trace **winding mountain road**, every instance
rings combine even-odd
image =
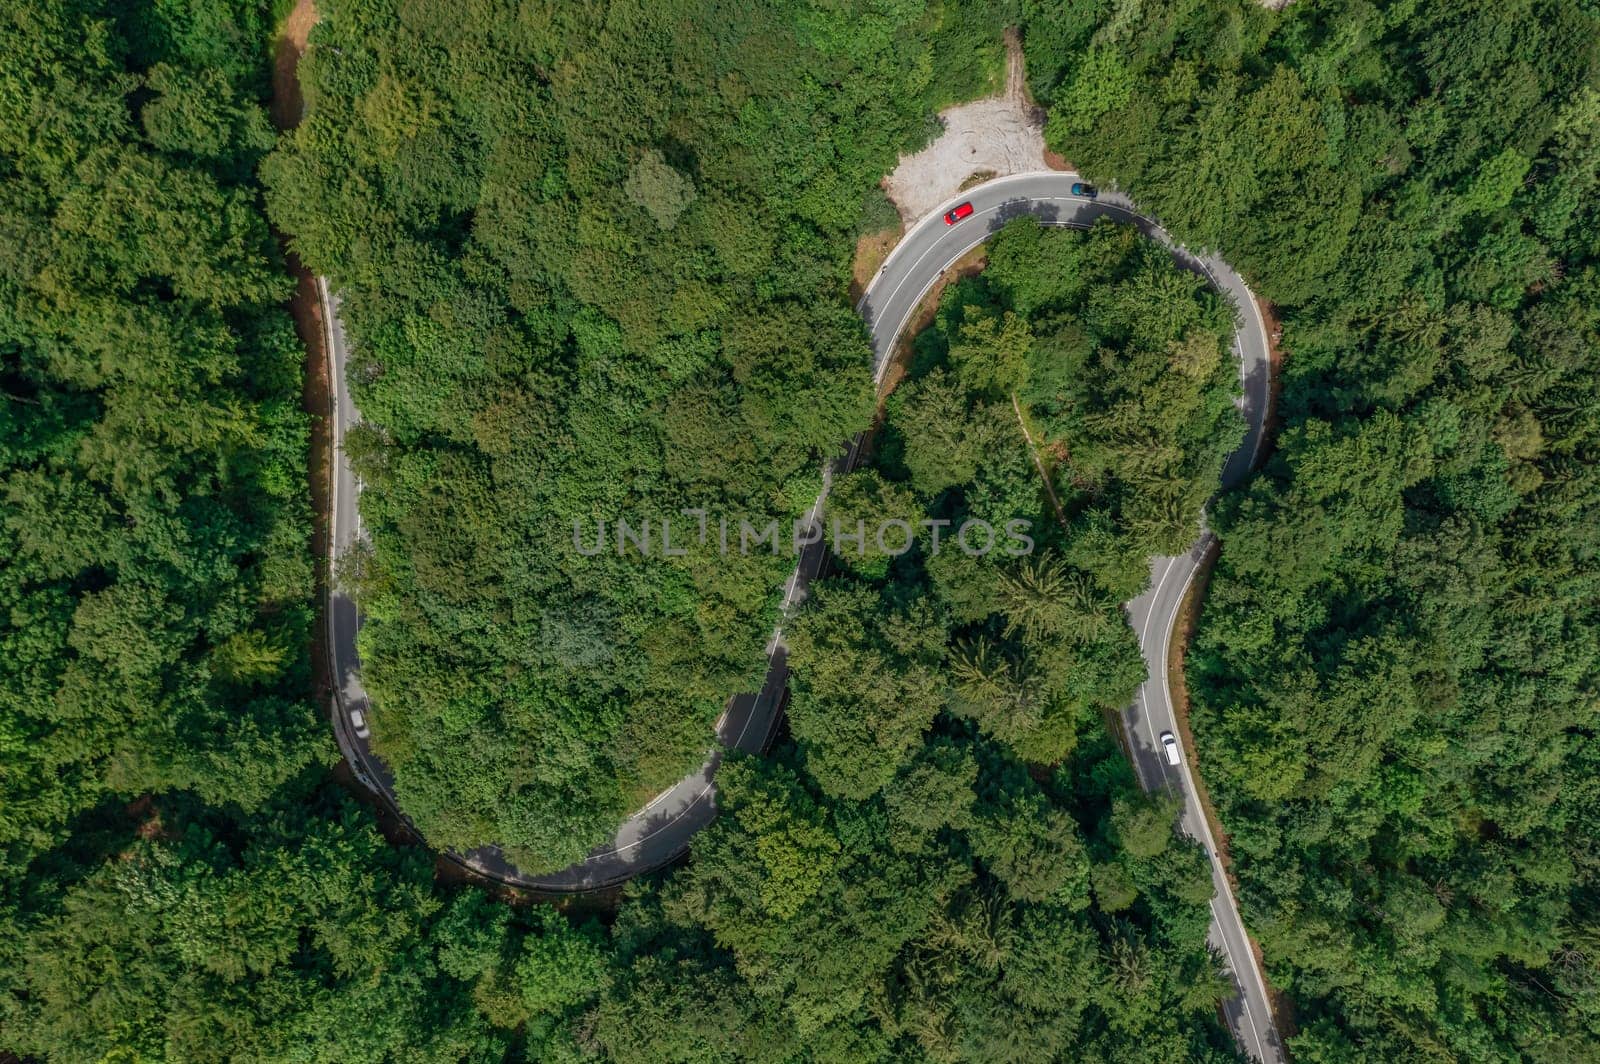
[[[964,192],[912,227],[885,262],[856,308],[870,331],[880,383],[895,343],[926,293],[952,264],[1015,216],[1032,215],[1045,224],[1084,227],[1103,217],[1130,224],[1170,248],[1180,265],[1202,274],[1237,307],[1235,349],[1240,364],[1242,395],[1239,406],[1249,428],[1242,446],[1226,462],[1222,484],[1234,484],[1248,474],[1261,445],[1270,381],[1267,330],[1248,288],[1224,261],[1185,250],[1123,197],[1108,192],[1093,200],[1070,194],[1076,173],[1048,171],[996,179]],[[1177,731],[1166,674],[1168,648],[1181,602],[1212,539],[1205,531],[1187,555],[1153,559],[1151,587],[1125,607],[1148,665],[1149,678],[1123,717],[1137,775],[1145,789],[1166,788],[1182,797],[1181,828],[1204,846],[1211,864],[1215,892],[1210,941],[1229,966],[1240,993],[1223,1007],[1239,1046],[1256,1059],[1273,1064],[1285,1060],[1260,972],[1196,793],[1187,755],[1177,767],[1166,764],[1157,738],[1162,731]],[[787,672],[781,621],[768,644],[769,670],[761,692],[733,697],[715,729],[716,742],[703,765],[629,818],[610,841],[570,868],[537,877],[519,872],[492,846],[449,857],[484,875],[510,885],[546,892],[575,892],[615,884],[674,859],[715,815],[713,778],[725,750],[763,751],[782,711]],[[403,816],[395,803],[392,776],[367,741],[355,736],[348,712],[358,708],[370,719],[369,702],[361,684],[356,635],[361,620],[355,601],[335,588],[330,597],[328,635],[338,691],[334,730],[357,776]],[[335,458],[331,550],[336,562],[363,536],[356,504],[360,488],[343,454],[343,434],[358,419],[344,380],[349,348],[338,315],[337,300],[320,281],[334,394],[333,435]],[[806,549],[785,588],[784,615],[799,602],[826,559],[821,543]],[[974,213],[955,226],[944,225],[942,213],[962,201],[972,202]],[[835,464],[850,468],[859,440]]]

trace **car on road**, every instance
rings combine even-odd
[[[970,202],[963,202],[945,214],[944,218],[946,225],[953,225],[973,214],[974,208]]]
[[[1172,731],[1163,731],[1160,736],[1160,741],[1164,751],[1167,762],[1171,765],[1176,766],[1180,764],[1180,753],[1178,743]]]
[[[1079,196],[1090,199],[1098,198],[1098,189],[1094,185],[1081,182],[1074,182],[1071,186],[1070,190],[1072,195]]]
[[[371,734],[361,710],[352,708],[349,712],[350,721],[356,736],[361,739],[368,739]]]

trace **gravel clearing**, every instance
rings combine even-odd
[[[1008,35],[1007,82],[1004,93],[951,107],[939,114],[946,130],[937,140],[916,154],[901,156],[895,169],[882,184],[908,227],[961,190],[966,179],[983,172],[999,176],[1049,169],[1042,132],[1044,113],[1027,96],[1020,45],[1014,35]]]

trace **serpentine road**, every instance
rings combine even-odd
[[[1186,251],[1123,197],[1108,192],[1093,200],[1071,195],[1074,173],[1049,171],[995,179],[964,192],[915,225],[890,254],[856,308],[869,328],[880,381],[894,344],[924,296],[946,269],[1013,217],[1032,215],[1045,224],[1084,227],[1103,217],[1130,224],[1170,248],[1180,265],[1204,275],[1237,309],[1236,347],[1243,391],[1239,406],[1249,428],[1244,442],[1226,463],[1222,479],[1227,486],[1247,476],[1261,445],[1270,379],[1266,326],[1245,283],[1220,259]],[[1136,773],[1145,789],[1165,788],[1182,796],[1181,827],[1204,846],[1211,864],[1214,888],[1210,942],[1227,963],[1240,994],[1223,1005],[1238,1045],[1252,1057],[1273,1064],[1285,1059],[1258,966],[1196,793],[1187,753],[1175,767],[1160,753],[1159,733],[1177,730],[1167,679],[1168,649],[1180,604],[1213,538],[1206,531],[1184,556],[1152,559],[1152,585],[1125,607],[1146,659],[1149,677],[1123,718]],[[714,728],[717,741],[701,768],[665,791],[621,826],[612,840],[566,870],[540,876],[522,874],[491,846],[449,858],[483,875],[514,886],[547,892],[576,892],[615,884],[674,859],[715,815],[713,778],[725,749],[762,753],[782,712],[787,671],[781,621],[769,643],[769,669],[762,691],[734,697]],[[338,682],[334,731],[358,778],[400,814],[388,769],[350,724],[349,711],[358,708],[371,720],[368,698],[360,682],[356,635],[361,620],[355,601],[335,588],[330,594],[328,634],[331,660]],[[335,297],[319,279],[332,379],[335,474],[330,551],[335,562],[361,539],[358,486],[343,453],[344,432],[359,419],[344,382],[348,348]],[[805,588],[826,561],[822,543],[806,549],[785,589],[784,614],[805,596]],[[954,226],[944,224],[943,213],[964,200],[975,212]],[[859,439],[834,464],[845,470],[855,459]],[[827,493],[828,473],[813,511],[815,517]]]

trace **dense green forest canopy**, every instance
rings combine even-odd
[[[767,761],[726,763],[719,774],[719,819],[695,840],[689,865],[624,912],[615,931],[617,978],[592,1012],[593,1035],[611,1060],[692,1060],[683,1047],[702,1044],[718,1060],[999,1061],[1232,1058],[1215,1006],[1228,987],[1206,945],[1212,887],[1204,851],[1174,834],[1175,801],[1141,794],[1109,724],[1145,675],[1119,599],[1146,580],[1151,544],[1198,535],[1201,505],[1243,427],[1230,403],[1238,382],[1229,350],[1232,310],[1129,226],[1048,232],[1027,218],[1009,224],[988,246],[989,269],[946,289],[933,325],[919,336],[908,376],[891,397],[871,465],[835,482],[825,518],[831,529],[900,521],[922,530],[908,551],[834,537],[836,568],[789,626],[792,742]],[[973,520],[1029,528],[1030,550],[972,553],[953,544],[954,530]],[[1152,523],[1129,500],[1138,478],[1175,500],[1176,512]],[[677,987],[714,987],[716,1011]],[[1041,457],[1064,446],[1081,453],[1046,467]],[[1075,375],[1055,372],[1066,347],[1076,354]],[[1170,457],[1162,465],[1131,460],[1146,448]],[[1152,291],[1169,301],[1160,317],[1148,311]],[[1062,498],[1050,502],[1043,477],[1057,481]],[[1073,545],[1094,535],[1093,552],[1073,554]],[[940,548],[929,523],[951,529]]]
[[[253,5],[212,4],[145,12],[62,2],[9,7],[0,20],[0,501],[0,881],[9,881],[63,838],[75,818],[111,798],[184,788],[211,803],[254,807],[307,766],[329,764],[335,751],[307,699],[313,585],[305,479],[306,423],[299,400],[301,351],[283,304],[291,287],[266,225],[252,171],[274,139],[263,110],[266,20]]]
[[[866,423],[872,401],[865,330],[843,297],[858,220],[877,216],[875,184],[901,150],[917,147],[937,106],[982,91],[999,72],[999,13],[982,4],[817,7],[781,1],[720,11],[701,2],[479,4],[330,2],[303,67],[311,115],[264,167],[273,216],[307,262],[342,289],[355,348],[351,386],[369,427],[353,440],[374,549],[360,584],[364,677],[375,699],[374,743],[395,770],[399,801],[434,843],[462,847],[497,841],[527,871],[563,867],[603,840],[626,815],[705,757],[713,723],[731,693],[759,689],[778,595],[793,561],[772,555],[724,556],[708,546],[679,559],[580,553],[573,528],[677,516],[682,508],[791,522],[815,499],[823,459]]]
[[[1210,880],[1202,852],[1173,835],[1171,805],[1143,797],[1096,709],[1115,706],[1137,680],[1137,655],[1103,588],[1074,620],[1041,613],[1024,627],[1040,634],[1059,621],[1088,633],[1070,642],[1076,654],[1104,645],[1116,673],[1043,728],[1062,764],[1030,772],[1016,752],[1044,742],[1027,728],[1011,731],[962,691],[949,650],[986,623],[1007,653],[1030,639],[1005,632],[1027,589],[985,602],[970,584],[976,571],[917,577],[916,558],[859,560],[805,622],[821,635],[830,602],[865,596],[932,598],[966,581],[955,628],[928,624],[920,653],[905,632],[885,636],[900,653],[921,654],[937,702],[907,742],[872,766],[889,786],[842,788],[806,742],[783,745],[772,760],[728,762],[720,776],[723,817],[699,839],[687,867],[635,887],[610,928],[542,906],[508,907],[473,889],[438,884],[422,852],[384,845],[364,812],[317,783],[317,765],[233,801],[182,780],[111,780],[94,795],[159,792],[129,815],[103,802],[33,849],[25,881],[9,881],[0,946],[4,1047],[53,1061],[257,1059],[466,1061],[1035,1060],[1042,1055],[1115,1057],[1136,1048],[1179,1059],[1231,1059],[1213,1004],[1223,987],[1205,941]],[[998,342],[977,323],[1009,316],[1042,339],[1090,315],[1082,286],[1058,292],[1036,278],[1048,263],[1080,262],[1099,287],[1129,295],[1143,277],[1174,272],[1165,255],[1151,260],[1122,231],[1044,236],[1018,225],[999,240],[993,277],[955,289],[892,416],[890,436],[914,424],[915,389],[943,373],[969,411],[995,407],[1009,443],[974,457],[968,478],[931,489],[893,459],[882,463],[880,503],[923,514],[967,511],[1055,520],[1003,386],[1018,387],[1047,444],[1115,406],[1121,365],[1173,355],[1169,342],[1207,335],[1220,352],[1219,307],[1193,282],[1181,293],[1194,312],[1146,349],[1121,336],[1132,301],[1099,314],[1095,342],[1129,357],[1103,360],[1093,391],[1048,389],[1025,373],[998,380],[987,366],[1032,349]],[[1071,505],[1075,513],[1113,504],[1121,471],[1109,457]],[[290,411],[299,384],[286,337],[280,374],[251,382]],[[234,139],[257,124],[259,81],[243,80]],[[281,496],[304,538],[303,490],[284,469]],[[240,189],[269,275],[277,274],[249,185]],[[108,70],[138,71],[141,52],[107,49]],[[1001,282],[1048,293],[1049,313],[1018,300]],[[137,91],[133,74],[98,89],[86,69],[83,93]],[[254,78],[265,56],[237,41],[235,59]],[[76,15],[75,25],[90,40],[116,26]],[[58,57],[46,70],[60,87],[75,77]],[[871,505],[862,479],[836,498]],[[303,461],[303,423],[297,429],[285,462]],[[304,671],[280,681],[290,693],[305,689]],[[303,662],[304,627],[286,661]],[[225,319],[253,322],[271,303]],[[1066,532],[1041,532],[1058,550]]]
[[[1600,568],[1596,555],[1600,293],[1600,11],[1571,2],[1297,3],[1279,16],[1243,3],[1149,3],[1131,20],[1113,3],[1031,4],[1026,42],[1033,88],[1051,104],[1048,139],[1095,178],[1117,181],[1185,241],[1219,248],[1282,312],[1285,348],[1279,449],[1263,475],[1215,507],[1223,548],[1190,664],[1198,752],[1231,838],[1246,922],[1259,937],[1270,973],[1300,1006],[1297,1060],[1591,1059],[1600,1040],[1600,864],[1595,855]]]
[[[907,757],[894,790],[864,802],[824,797],[782,751],[775,760],[727,762],[719,776],[723,816],[696,840],[692,862],[661,886],[635,885],[611,928],[540,905],[511,907],[474,889],[441,889],[419,851],[386,846],[363,811],[325,795],[299,795],[240,820],[180,800],[163,804],[173,824],[152,839],[128,841],[122,824],[82,836],[37,876],[56,896],[7,941],[3,1045],[60,1064],[96,1064],[107,1060],[376,1062],[587,1061],[639,1062],[968,1061],[978,1064],[1159,1054],[1162,1059],[1234,1060],[1214,1006],[1225,985],[1206,946],[1211,876],[1202,851],[1172,834],[1173,806],[1140,795],[1120,749],[1102,729],[1060,770],[1040,783],[999,748],[955,727]],[[96,862],[92,849],[120,838],[116,860]]]
[[[942,711],[970,720],[1025,761],[1053,765],[1072,751],[1080,733],[1127,706],[1145,675],[1136,640],[1120,608],[1146,584],[1150,555],[1185,550],[1199,534],[1201,509],[1244,425],[1231,404],[1237,389],[1230,308],[1133,227],[1102,222],[1090,230],[1047,229],[1026,217],[1008,223],[986,247],[987,269],[946,289],[932,325],[918,336],[906,379],[889,398],[872,466],[839,479],[828,496],[826,520],[838,555],[839,579],[823,583],[789,632],[792,697],[787,715],[812,775],[829,794],[860,800],[891,784],[898,765]],[[860,527],[875,530],[896,519],[921,531],[908,551],[900,539],[867,534],[863,551],[837,534]]]

